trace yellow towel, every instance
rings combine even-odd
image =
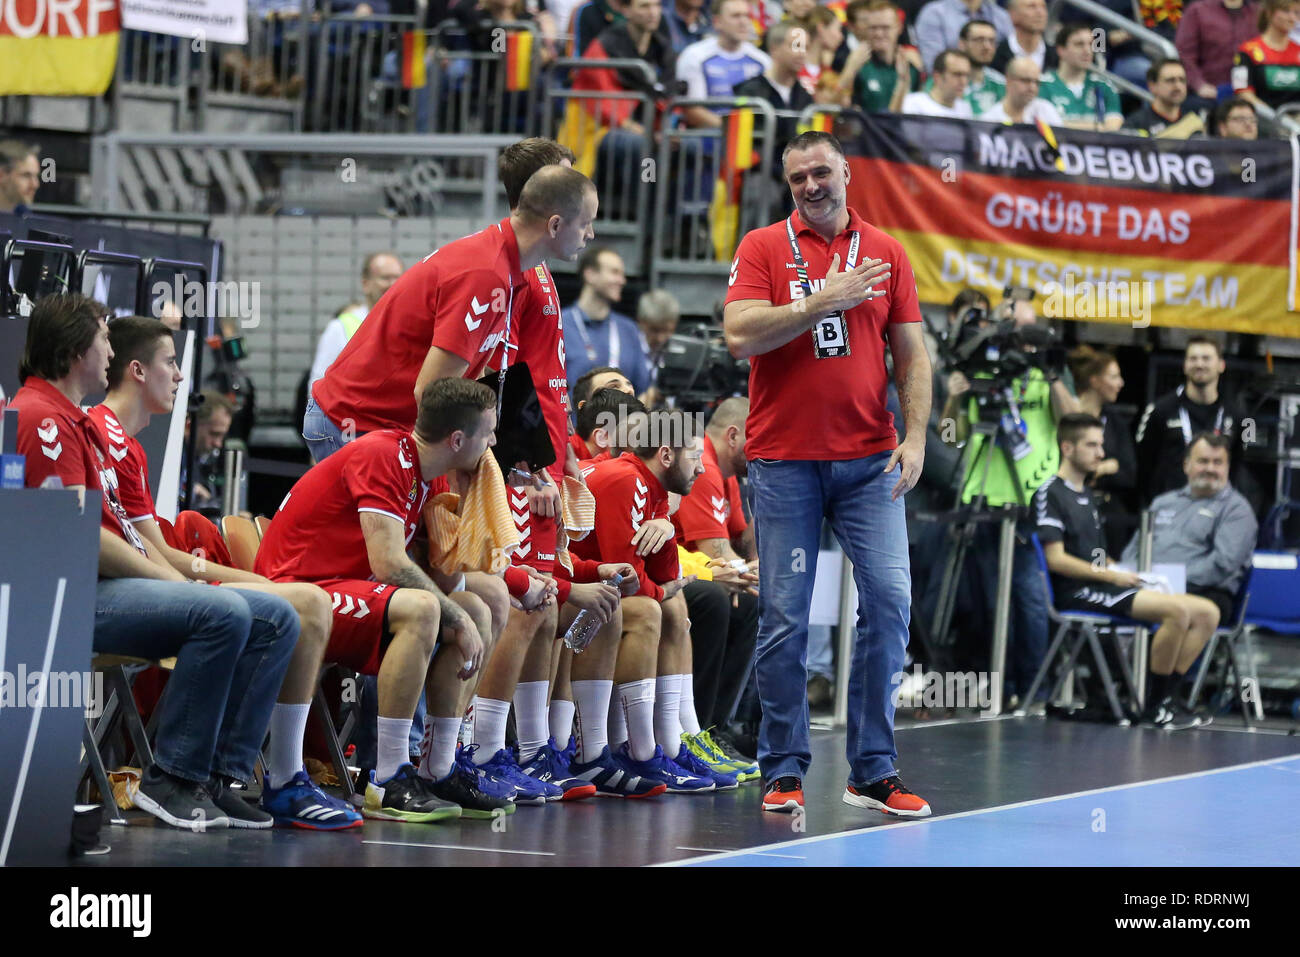
[[[510,556],[521,542],[510,511],[505,484],[497,462],[489,450],[481,457],[463,497],[453,492],[447,492],[434,496],[424,507],[423,515],[429,539],[429,562],[444,574],[452,575],[467,571],[482,571],[497,575],[510,564]]]
[[[697,576],[697,580],[704,581],[713,581],[712,569],[709,565],[710,558],[703,553],[689,551],[678,544],[679,574],[684,577],[692,574]]]
[[[596,501],[584,482],[566,474],[559,487],[561,502],[561,519],[557,533],[557,560],[571,575],[573,570],[572,561],[567,548],[569,540],[581,540],[593,531],[596,506]]]

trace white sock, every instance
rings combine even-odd
[[[576,712],[578,759],[583,762],[595,761],[608,744],[607,724],[613,685],[612,680],[582,680],[571,682],[575,702],[568,703],[572,712]],[[553,722],[556,701],[552,701]]]
[[[459,737],[459,743],[463,746],[468,747],[473,741],[474,707],[478,700],[477,696],[473,696],[467,708],[461,722]]]
[[[547,704],[549,681],[531,681],[517,683],[514,699],[517,732],[519,740],[519,761],[521,765],[532,758],[547,742],[549,731],[549,720]]]
[[[505,731],[511,702],[487,698],[476,697],[473,720],[473,741],[478,747],[474,755],[474,763],[480,766],[489,762],[497,752],[505,747]]]
[[[696,713],[693,692],[693,675],[682,675],[680,691],[679,717],[683,732],[693,735],[697,734],[702,730]]]
[[[269,727],[270,734],[268,767],[269,787],[281,788],[287,785],[294,775],[303,768],[303,742],[311,703],[287,704],[278,702],[274,705]]]
[[[625,711],[621,696],[611,691],[611,698],[607,714],[607,729],[609,746],[612,751],[617,751],[628,739],[628,735]]]
[[[384,782],[393,776],[403,764],[409,763],[409,736],[412,718],[389,718],[378,716],[378,729],[377,764],[375,771],[377,781]]]
[[[629,748],[633,760],[645,761],[653,758],[656,742],[654,725],[655,711],[655,678],[646,679],[619,684],[618,689],[626,720]]]
[[[457,717],[435,717],[426,715],[424,734],[421,746],[421,761],[418,775],[428,781],[436,781],[445,777],[450,771],[454,762],[458,735],[462,719]]]
[[[570,737],[573,733],[575,712],[575,701],[553,698],[549,708],[549,731],[560,749],[565,748]]]
[[[681,725],[679,716],[682,675],[676,674],[656,677],[655,683],[654,728],[655,741],[670,759],[676,757],[682,745],[681,738]]]

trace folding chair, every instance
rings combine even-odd
[[[138,657],[105,654],[93,656],[92,667],[105,675],[107,690],[102,712],[97,718],[86,718],[83,730],[83,751],[78,779],[83,780],[88,772],[92,775],[105,805],[110,808],[110,823],[126,824],[117,806],[100,750],[120,724],[125,725],[142,770],[153,764],[153,752],[150,743],[150,730],[146,728],[136,707],[133,691],[134,679],[148,667],[157,666],[169,672],[175,668],[176,658],[170,657],[156,661]],[[155,706],[154,715],[155,720],[160,707]]]
[[[228,515],[221,519],[220,527],[236,567],[249,571],[253,570],[260,541],[258,526],[242,516]],[[312,704],[324,736],[334,770],[349,799],[355,792],[337,730],[334,726],[319,675]],[[350,729],[345,725],[345,734]]]
[[[266,532],[272,520],[262,515],[258,515],[255,519],[257,533],[259,540],[265,537]]]
[[[1211,636],[1200,657],[1200,663],[1188,699],[1188,707],[1195,711],[1208,673],[1214,663],[1219,641],[1224,640],[1224,653],[1221,664],[1217,669],[1217,682],[1220,690],[1215,702],[1222,703],[1230,689],[1240,706],[1243,719],[1249,726],[1253,721],[1244,682],[1248,680],[1253,689],[1257,709],[1263,709],[1259,698],[1259,688],[1252,642],[1246,620],[1254,576],[1253,561],[1234,603],[1235,613],[1230,624],[1221,624]]]
[[[1116,630],[1123,627],[1142,627],[1144,623],[1121,617],[1082,611],[1057,611],[1054,594],[1044,552],[1036,534],[1032,538],[1047,596],[1049,617],[1057,629],[1052,642],[1021,706],[1016,712],[1017,716],[1024,716],[1025,710],[1033,701],[1056,657],[1069,638],[1070,643],[1064,667],[1057,678],[1048,697],[1048,701],[1056,699],[1068,677],[1074,673],[1078,657],[1085,644],[1089,647],[1094,662],[1105,689],[1109,706],[1118,725],[1127,726],[1131,721],[1118,700],[1114,680],[1102,649],[1099,636],[1103,632],[1109,635],[1116,651],[1122,677],[1131,701],[1136,703],[1138,699],[1132,676],[1124,665],[1125,655]]]

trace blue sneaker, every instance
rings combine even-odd
[[[272,816],[277,824],[317,830],[337,830],[362,826],[363,818],[347,801],[329,795],[312,782],[305,770],[299,770],[285,787],[279,788],[264,787],[261,797],[261,807]]]
[[[661,747],[656,745],[653,756],[645,761],[637,761],[632,758],[626,741],[620,748],[616,756],[632,773],[641,777],[664,784],[668,793],[707,793],[715,790],[716,785],[712,777],[704,777],[687,771],[665,756]]]
[[[516,787],[515,804],[544,804],[549,800],[560,800],[564,793],[558,786],[529,776],[521,770],[511,750],[506,747],[495,753],[490,761],[479,767],[488,775]]]
[[[713,781],[718,791],[734,789],[738,787],[739,783],[735,774],[728,774],[712,767],[694,755],[684,742],[673,762],[687,772]]]
[[[478,766],[473,759],[479,745],[461,746],[457,745],[454,769],[459,775],[468,779],[476,789],[492,801],[504,800],[509,802],[512,810],[518,790],[513,784],[489,773],[485,766]]]
[[[606,746],[598,757],[590,762],[573,761],[569,767],[570,775],[595,785],[597,796],[615,797],[636,799],[654,796],[666,792],[666,785],[659,781],[653,781],[634,773]]]
[[[569,767],[569,760],[565,757],[566,751],[558,748],[553,736],[537,753],[532,759],[522,765],[521,769],[524,774],[537,780],[557,786],[561,792],[560,797],[547,797],[551,800],[571,801],[596,796],[596,786],[588,781],[572,776]]]

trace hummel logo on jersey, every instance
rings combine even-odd
[[[58,429],[57,424],[51,422],[49,426],[43,429],[39,427],[36,429],[38,437],[42,443],[49,444],[53,443],[58,434]]]
[[[367,616],[371,612],[363,598],[354,599],[352,595],[345,595],[335,592],[332,593],[333,603],[332,608],[343,616],[351,616],[359,620]],[[342,602],[343,608],[339,609]]]
[[[634,500],[635,506],[639,509],[643,509],[646,502],[646,498],[644,494],[640,495],[634,495]]]
[[[128,454],[128,449],[124,447],[116,447],[110,445],[110,454],[116,461],[120,461]]]
[[[481,316],[490,307],[486,304],[480,305],[476,296],[472,298],[471,307],[474,316]],[[483,319],[471,319],[471,313],[468,309],[464,318],[467,328],[472,331],[478,329]]]
[[[639,477],[635,477],[635,482],[636,490],[643,495],[648,491],[648,489]]]
[[[56,460],[61,455],[62,449],[61,441],[53,448],[42,445],[41,450],[43,454],[52,460]]]

